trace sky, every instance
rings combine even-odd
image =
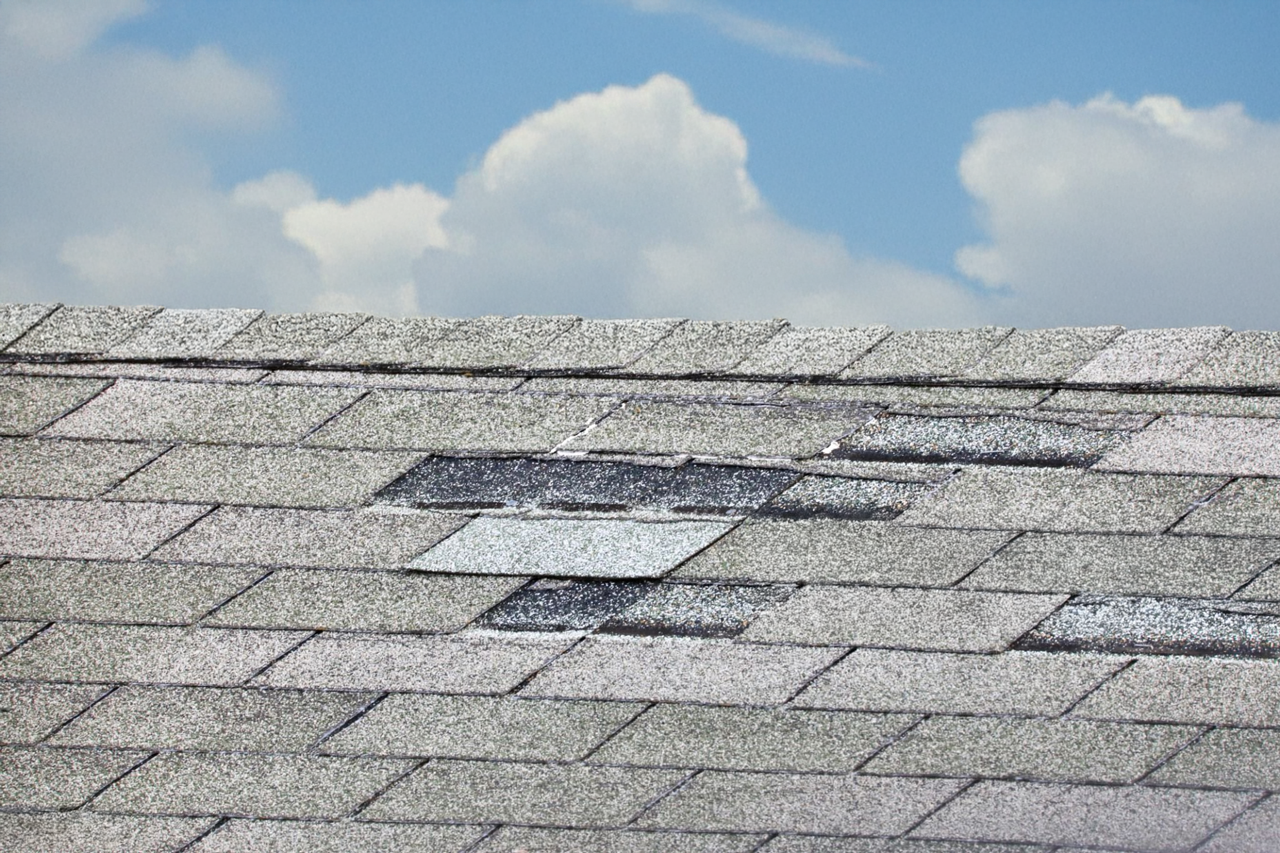
[[[594,317],[786,318],[810,326],[886,322],[899,327],[1126,325],[1280,329],[1280,40],[1280,2],[1131,2],[636,0],[404,0],[0,0],[0,301],[360,311],[384,315],[576,314]]]

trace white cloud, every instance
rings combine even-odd
[[[955,259],[961,272],[987,285],[1008,289],[999,309],[1012,321],[1029,325],[1114,322],[1152,326],[1218,322],[1239,328],[1280,326],[1280,125],[1254,120],[1237,103],[1196,110],[1169,96],[1146,97],[1130,105],[1107,95],[1077,106],[1056,102],[1037,107],[993,113],[980,120],[960,163],[960,177],[976,201],[989,241],[960,249]]]
[[[11,50],[28,51],[47,59],[58,59],[73,55],[91,43],[114,22],[145,13],[147,5],[143,0],[0,0],[0,44]]]

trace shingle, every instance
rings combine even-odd
[[[761,511],[762,515],[789,518],[807,518],[823,516],[852,520],[889,520],[897,517],[915,501],[933,490],[932,484],[837,477],[807,476],[769,502]]]
[[[419,359],[418,363],[429,367],[482,369],[489,368],[513,368],[525,365],[543,352],[561,335],[577,324],[579,318],[562,316],[521,316],[509,317],[487,316],[462,321],[447,334],[427,357]]]
[[[168,440],[234,443],[292,443],[360,396],[358,391],[350,389],[165,382],[121,380],[98,398],[57,423],[45,433],[64,437]]]
[[[685,453],[714,456],[738,457],[747,456],[804,457],[814,455],[868,419],[874,410],[856,407],[749,405],[647,401],[631,401],[587,432],[565,444],[568,449],[672,454]]]
[[[1047,616],[1068,598],[1064,595],[1028,595],[903,588],[806,586],[784,603],[759,617],[747,630],[744,637],[758,641],[922,649],[927,650],[988,652],[1001,651]]]
[[[664,584],[655,585],[649,593],[611,617],[601,625],[600,631],[622,634],[712,637],[731,637],[739,635],[761,612],[767,611],[792,593],[790,588],[754,585],[692,584]]]
[[[0,621],[0,655],[7,653],[31,637],[44,627],[44,623],[24,621]]]
[[[244,853],[250,851],[269,853],[285,853],[289,851],[306,851],[310,853],[380,853],[384,851],[398,853],[454,853],[471,849],[469,845],[483,834],[484,827],[358,822],[328,822],[273,820],[231,820],[190,848],[191,853]]]
[[[32,744],[41,740],[99,698],[104,693],[104,688],[95,686],[44,684],[0,684],[0,743],[17,744]]]
[[[1114,340],[1093,359],[1067,378],[1074,383],[1129,384],[1164,383],[1178,379],[1198,363],[1230,333],[1224,326],[1187,328],[1135,330],[1126,331]]]
[[[114,559],[139,559],[208,511],[208,506],[146,503],[118,503],[23,499],[0,499],[0,552],[15,556],[59,558]]]
[[[728,372],[787,325],[784,320],[756,322],[689,321],[676,328],[653,348],[627,367],[630,373],[663,375],[688,375]]]
[[[95,800],[95,809],[136,813],[189,815],[220,814],[262,817],[342,817],[414,765],[408,761],[292,755],[269,755],[164,753],[113,785]]]
[[[165,309],[150,318],[133,336],[109,349],[111,356],[156,359],[172,358],[185,359],[211,356],[239,332],[262,315],[263,311],[244,309]]]
[[[790,326],[786,327],[755,349],[729,373],[749,375],[816,376],[834,376],[890,334],[889,326],[877,325],[857,328],[821,328]]]
[[[0,376],[0,435],[28,435],[34,433],[65,413],[88,400],[108,386],[109,382],[95,379],[13,376]]]
[[[1235,594],[1235,598],[1245,600],[1280,601],[1280,571],[1273,567],[1259,575],[1257,579]]]
[[[36,354],[92,354],[105,352],[132,335],[150,318],[162,309],[152,306],[130,307],[98,306],[63,306],[9,347],[7,353]],[[0,340],[5,336],[0,331]]]
[[[394,513],[362,510],[326,511],[222,507],[156,553],[158,559],[238,564],[254,564],[341,568],[397,568],[456,529],[467,519],[435,513]]]
[[[1034,652],[1007,652],[995,656],[857,649],[820,677],[794,700],[795,706],[874,711],[928,712],[970,714],[1055,715],[1064,712],[1123,665],[1125,658],[1085,654],[1069,655]]]
[[[1081,718],[1196,723],[1247,726],[1280,726],[1280,661],[1167,656],[1163,657],[1143,657],[1087,698],[1072,712]]]
[[[291,448],[183,446],[173,450],[131,478],[108,496],[112,499],[131,500],[190,501],[224,504],[244,504],[284,507],[335,508],[364,505],[375,492],[411,467],[418,460],[418,454],[351,450],[339,451]]]
[[[1246,812],[1214,835],[1211,839],[1198,849],[1202,853],[1274,853],[1276,837],[1280,837],[1280,797],[1273,796]]]
[[[452,696],[393,694],[321,746],[326,753],[539,761],[573,761],[581,759],[640,711],[643,706],[627,703],[531,700],[502,697]]]
[[[808,836],[798,835],[779,835],[759,850],[763,853],[1048,853],[1051,848],[1041,846],[989,844],[984,842],[971,843],[965,842],[898,839]],[[1054,848],[1066,853],[1066,848]]]
[[[962,330],[913,330],[897,332],[880,343],[841,374],[842,378],[892,378],[957,376],[962,374],[981,359],[1011,333],[1012,329],[997,327],[982,327]]]
[[[1217,394],[1136,393],[1060,389],[1040,404],[1037,410],[1067,410],[1108,413],[1112,412],[1202,414],[1206,415],[1280,417],[1280,397],[1257,397]]]
[[[1160,419],[1124,444],[1110,451],[1096,466],[1100,470],[1115,470],[1177,474],[1280,475],[1280,420],[1250,418],[1168,415]]]
[[[214,820],[210,818],[179,818],[108,815],[79,811],[23,814],[0,814],[0,838],[7,839],[13,850],[35,853],[171,853],[193,840],[213,826]]]
[[[1209,501],[1196,507],[1175,529],[1178,534],[1244,535],[1275,536],[1280,529],[1280,480],[1241,479],[1226,486]]]
[[[225,367],[203,367],[157,362],[88,362],[16,362],[10,372],[35,376],[96,377],[105,378],[129,378],[181,382],[248,384],[256,383],[269,374],[267,370],[254,367],[229,368]]]
[[[852,478],[875,479],[903,483],[913,482],[926,483],[938,483],[955,474],[958,469],[956,465],[940,463],[902,463],[833,459],[828,456],[821,456],[816,458],[792,462],[789,467],[793,470],[814,474],[822,474]]]
[[[840,655],[842,650],[741,644],[729,641],[676,638],[637,638],[607,635],[590,637],[538,674],[521,693],[527,696],[772,705],[782,702]]]
[[[0,439],[0,494],[18,497],[96,497],[161,452],[164,448],[130,443],[62,441],[34,439]]]
[[[714,399],[734,401],[761,401],[773,396],[786,386],[779,382],[749,381],[721,379],[642,379],[612,376],[596,377],[569,376],[531,377],[519,387],[522,393],[529,392],[582,395],[599,395],[630,398],[675,398]]]
[[[1280,556],[1280,541],[1261,539],[1231,539],[1184,536],[1075,535],[1030,532],[1010,543],[963,581],[965,588],[988,589],[1218,597],[1227,596]]]
[[[150,688],[125,684],[62,730],[49,742],[65,746],[102,746],[159,749],[263,751],[270,752],[303,751],[373,699],[373,694],[213,688]]]
[[[390,318],[372,317],[314,359],[314,363],[322,365],[365,365],[392,364],[405,365],[428,360],[446,335],[461,324],[461,320],[432,317],[412,318]]]
[[[1165,757],[1191,740],[1201,730],[1187,726],[1157,726],[1085,721],[936,716],[925,720],[872,759],[861,772],[884,775],[1014,778],[1030,780],[1124,784],[1136,781]]]
[[[1029,409],[1044,399],[1049,392],[1043,389],[996,387],[967,387],[896,385],[819,385],[797,384],[789,386],[784,395],[790,398],[805,401],[879,404],[899,409],[927,407],[960,407],[990,409]]]
[[[145,753],[128,751],[74,750],[16,747],[0,747],[0,808],[51,809],[75,809],[118,776],[146,757]]]
[[[650,349],[684,321],[661,319],[657,320],[584,320],[554,339],[529,364],[530,368],[566,370],[601,370],[625,367]]]
[[[1248,806],[1256,795],[1134,787],[1073,786],[1029,783],[984,781],[974,785],[913,831],[913,836],[990,841],[1037,842],[1144,850],[1186,850]]]
[[[353,407],[320,429],[307,442],[315,446],[385,449],[405,448],[456,452],[468,449],[513,452],[547,452],[584,429],[616,404],[611,398],[485,393],[392,391],[375,390]]]
[[[310,628],[324,630],[360,630],[426,632],[458,631],[520,586],[524,578],[508,578],[428,575],[418,573],[280,570],[216,612],[205,624],[243,627]]]
[[[305,632],[257,631],[92,625],[59,623],[0,660],[0,679],[21,679],[88,682],[183,683],[197,685],[234,685],[244,681],[305,637]]]
[[[607,620],[653,590],[655,584],[648,582],[624,581],[574,581],[543,577],[523,587],[482,616],[479,625],[498,630],[556,632],[561,631],[594,630]]]
[[[525,519],[480,517],[412,562],[414,569],[451,573],[538,575],[617,578],[658,577],[730,530],[731,524],[699,521],[650,523],[627,520]]]
[[[656,806],[637,822],[638,826],[676,829],[809,832],[828,834],[898,835],[950,798],[964,783],[953,780],[705,771]]]
[[[510,391],[526,381],[521,377],[477,376],[466,374],[378,372],[353,371],[332,369],[322,370],[304,370],[288,368],[273,371],[262,379],[262,384],[271,385],[334,386],[415,390]]]
[[[1184,375],[1178,384],[1220,387],[1274,387],[1280,384],[1280,333],[1264,331],[1240,331],[1228,336],[1189,372]]]
[[[586,827],[622,826],[629,822],[647,803],[680,782],[687,775],[681,771],[608,768],[573,765],[521,764],[444,760],[428,763],[379,797],[361,815],[373,819],[484,823],[508,823]]]
[[[833,712],[658,705],[649,709],[590,757],[594,763],[742,770],[787,770],[801,772],[845,772],[854,770],[878,749],[909,726],[915,718],[905,715],[887,715]]]
[[[964,374],[970,378],[1000,381],[1058,381],[1072,374],[1093,357],[1123,330],[1119,325],[1098,327],[1073,327],[1014,331],[986,356]]]
[[[506,694],[572,644],[573,636],[492,634],[477,633],[447,636],[320,635],[277,663],[256,680],[261,686],[367,690],[388,690],[490,694]]]
[[[55,304],[0,304],[0,349],[5,348],[37,324],[59,306]]]
[[[587,853],[670,853],[673,849],[686,853],[749,853],[756,849],[765,836],[741,834],[682,833],[621,830],[575,830],[520,827],[502,827],[474,849],[474,853]]]
[[[199,568],[161,564],[15,560],[0,568],[0,616],[54,620],[76,620],[100,622],[190,624],[261,576],[261,569],[206,566]]]
[[[367,319],[363,314],[305,313],[301,314],[274,314],[261,316],[216,350],[214,355],[221,359],[259,361],[275,361],[279,360],[300,361],[315,358],[319,353],[344,337]]]
[[[1199,499],[1215,490],[1223,481],[1204,477],[1112,474],[1066,469],[969,468],[926,500],[917,503],[898,518],[901,523],[938,526],[1078,532],[1158,533],[1176,521]]]
[[[1223,728],[1210,731],[1153,772],[1145,781],[1152,784],[1203,787],[1280,789],[1280,731],[1267,730]]]
[[[773,582],[848,583],[948,586],[963,577],[1009,539],[1009,534],[996,532],[945,530],[905,527],[876,522],[817,519],[794,521],[767,521],[744,524],[678,569],[673,577],[738,579]]]

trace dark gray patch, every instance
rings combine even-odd
[[[920,483],[907,483],[825,476],[807,476],[768,503],[759,511],[762,516],[789,518],[831,517],[853,520],[891,520],[907,509],[912,502],[934,488],[934,484]]]
[[[1098,651],[1120,653],[1226,655],[1244,657],[1280,657],[1280,609],[1273,605],[1222,600],[1081,596],[1068,603],[1022,638],[1015,647],[1020,649],[1064,651]]]
[[[650,593],[601,625],[599,631],[622,634],[715,637],[732,637],[741,633],[759,613],[788,597],[793,588],[773,586],[661,584]]]
[[[932,417],[909,415],[881,415],[844,439],[831,455],[837,458],[878,461],[971,463],[1061,467],[1088,467],[1098,460],[1118,439],[1116,432],[1050,421],[1006,416],[978,416]]]
[[[612,616],[622,611],[652,591],[655,584],[643,582],[583,582],[545,579],[536,581],[517,591],[482,616],[478,624],[482,627],[504,630],[538,631],[593,630]]]

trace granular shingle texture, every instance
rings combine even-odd
[[[587,320],[571,317],[410,318],[43,305],[0,306],[0,850],[44,853],[399,851],[414,853],[1074,853],[1086,850],[1275,853],[1280,822],[1280,332],[1118,328],[915,330],[802,328],[780,321]]]

